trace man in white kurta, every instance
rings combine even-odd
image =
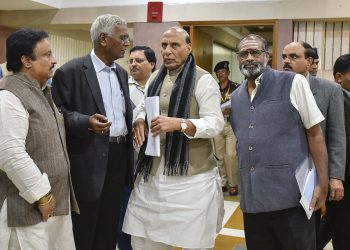
[[[124,222],[123,231],[132,235],[132,245],[134,250],[140,250],[173,249],[173,247],[181,247],[185,249],[210,249],[214,248],[215,235],[221,228],[223,212],[223,198],[221,188],[221,182],[213,155],[210,138],[214,137],[223,130],[224,121],[220,107],[220,92],[217,84],[210,74],[195,66],[188,34],[182,28],[174,27],[165,32],[161,43],[164,66],[151,76],[148,96],[152,95],[152,85],[159,84],[158,94],[160,98],[160,116],[153,119],[150,128],[153,135],[160,135],[161,152],[160,157],[153,157],[149,174],[139,166],[142,161],[142,152],[137,168],[138,176],[130,198]],[[166,148],[169,144],[169,138],[178,135],[182,135],[188,139],[189,150],[188,157],[188,169],[174,168],[168,162]],[[181,89],[181,80],[184,76],[183,71],[187,75],[194,74],[193,91],[189,98],[190,106],[188,115],[182,116],[178,113],[171,115],[173,107],[183,104],[176,99],[172,98],[177,89]],[[144,143],[147,130],[145,122],[146,112],[142,104],[140,112],[135,123],[135,142],[139,147]],[[182,95],[186,94],[185,86]],[[159,76],[164,76],[159,82]],[[179,153],[173,150],[171,154]],[[180,145],[179,150],[184,150]],[[191,84],[185,80],[185,84]]]
[[[64,131],[63,120],[53,103],[50,90],[46,83],[53,73],[52,69],[57,62],[52,54],[48,40],[48,34],[44,31],[28,29],[21,29],[12,34],[7,40],[7,67],[15,72],[0,82],[0,249],[46,250],[75,249],[70,214],[70,195],[74,206],[76,203],[74,194],[70,192],[69,163],[65,151]]]

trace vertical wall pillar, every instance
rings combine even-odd
[[[0,26],[0,63],[4,63],[6,60],[6,41],[8,37],[11,33],[15,31],[15,29],[10,28],[2,26]]]
[[[144,46],[142,45],[148,46],[154,50],[156,55],[157,61],[157,70],[163,63],[163,61],[161,55],[161,39],[164,32],[168,29],[174,26],[179,26],[181,25],[177,22],[166,22],[164,23],[135,23],[134,26],[134,35],[133,46],[140,45]]]
[[[276,69],[279,70],[283,70],[283,68],[282,57],[281,57],[284,46],[293,41],[293,23],[292,19],[280,19],[276,21],[276,23],[274,33],[274,44],[278,45],[274,48],[277,48],[274,53],[276,52],[275,57],[277,60]]]

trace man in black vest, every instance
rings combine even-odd
[[[267,41],[262,37],[253,33],[243,38],[237,46],[239,65],[242,73],[247,79],[240,88],[233,92],[231,99],[232,112],[231,123],[237,138],[237,148],[239,161],[241,181],[241,207],[243,211],[246,241],[248,250],[316,250],[315,227],[315,222],[313,218],[307,219],[305,212],[299,203],[300,199],[300,192],[295,176],[295,171],[308,158],[310,153],[315,164],[319,181],[315,188],[309,210],[318,210],[325,202],[328,186],[327,161],[327,152],[321,128],[319,124],[324,118],[318,108],[304,77],[293,73],[276,71],[267,67],[269,57]]]
[[[129,96],[127,72],[113,61],[123,57],[129,44],[129,39],[126,22],[120,17],[113,15],[101,15],[93,23],[91,29],[91,36],[94,47],[90,54],[71,60],[57,70],[53,79],[53,95],[55,103],[64,115],[67,134],[67,146],[72,168],[71,170],[73,183],[81,213],[72,215],[74,236],[77,250],[90,250],[94,249],[112,250],[116,249],[118,222],[122,191],[125,183],[131,183],[133,160],[132,127],[132,110]]]

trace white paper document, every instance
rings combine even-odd
[[[226,108],[231,108],[231,100],[226,101],[225,103],[221,104],[220,108],[221,106],[221,110],[228,109]]]
[[[299,166],[296,170],[295,176],[298,184],[301,195],[300,203],[303,207],[305,211],[308,218],[309,219],[311,218],[313,211],[309,209],[311,201],[312,201],[313,193],[318,181],[317,179],[317,175],[313,160],[311,156],[309,155]]]
[[[151,127],[150,129],[151,124],[151,120],[156,117],[159,116],[159,96],[153,96],[151,97],[146,97],[145,100],[145,107],[147,115],[148,131],[147,143],[146,147],[145,154],[151,156],[160,156],[160,135],[154,136],[151,132]]]

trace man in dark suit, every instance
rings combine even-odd
[[[350,213],[349,215],[350,207],[350,145],[350,76],[350,54],[346,54],[339,57],[334,64],[333,73],[335,81],[341,85],[343,89],[344,103],[345,122],[346,136],[346,142],[348,146],[346,148],[346,156],[345,179],[343,182],[344,190],[344,197],[341,201],[337,202],[331,202],[327,208],[327,223],[330,229],[332,240],[334,250],[345,250],[349,249],[350,243],[349,231],[348,230],[350,223]]]
[[[329,198],[326,204],[327,208],[330,203],[340,201],[344,195],[344,191],[342,181],[344,180],[345,166],[345,160],[346,154],[345,150],[346,144],[345,137],[344,114],[343,94],[341,88],[334,83],[328,80],[311,76],[308,70],[313,61],[314,50],[312,48],[308,43],[302,42],[292,42],[284,47],[282,55],[285,71],[292,71],[304,75],[310,84],[311,90],[315,98],[317,104],[326,120],[320,123],[326,142],[328,154],[329,176]],[[321,215],[320,211],[317,211],[315,216],[316,222],[316,235],[318,243],[318,249],[321,249],[319,235],[319,230]]]
[[[91,35],[94,48],[91,53],[83,57],[71,60],[57,70],[53,79],[53,97],[56,104],[64,115],[67,134],[67,145],[71,166],[72,179],[81,213],[72,215],[74,236],[77,250],[107,250],[116,248],[119,211],[122,192],[124,184],[131,184],[133,157],[132,132],[132,110],[129,96],[127,72],[114,62],[117,59],[122,58],[129,44],[129,39],[126,22],[120,17],[113,15],[101,15],[93,23],[91,29]]]

